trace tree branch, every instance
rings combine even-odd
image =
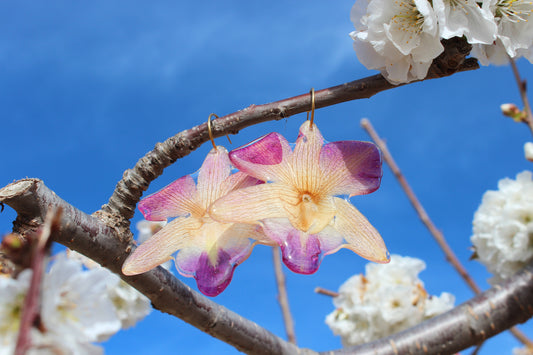
[[[133,217],[135,208],[143,193],[152,181],[162,174],[163,170],[178,159],[187,155],[209,140],[207,122],[177,134],[162,143],[157,143],[155,148],[138,161],[133,169],[126,170],[117,185],[107,204],[101,210],[117,219],[117,223],[124,228],[130,227],[128,220]],[[309,111],[311,107],[310,93],[262,105],[252,105],[240,111],[229,114],[212,121],[211,127],[214,138],[229,134],[236,134],[242,129],[263,122],[283,119],[293,115]],[[379,74],[315,92],[315,108],[320,108],[358,99],[369,98],[378,93],[401,85],[394,85],[390,83]],[[443,40],[445,50],[433,63],[428,72],[426,79],[433,79],[448,76],[458,72],[473,70],[480,68],[475,58],[464,59],[472,47],[463,39],[453,38],[449,40]]]
[[[516,275],[450,311],[410,329],[387,338],[356,347],[331,352],[327,354],[354,353],[362,354],[453,353],[476,344],[517,324],[524,322],[533,315],[533,265],[530,265]],[[144,274],[128,277],[121,275],[125,281],[150,298],[155,308],[178,317],[207,333],[234,346],[243,352],[257,354],[314,354],[311,350],[301,349],[277,337],[263,328],[204,297],[183,284],[167,271],[159,267]],[[129,243],[118,237],[114,229],[107,226],[101,221],[78,210],[60,198],[37,179],[23,179],[0,189],[0,201],[14,208],[19,213],[14,223],[14,231],[23,234],[34,232],[42,223],[49,207],[62,208],[63,212],[58,231],[52,235],[53,239],[87,256],[120,275],[120,267],[129,253]]]
[[[124,280],[149,298],[156,309],[173,315],[244,352],[254,354],[313,354],[310,350],[299,349],[294,345],[283,340],[253,322],[248,320],[204,297],[179,281],[171,273],[160,267],[143,274],[127,277],[121,274],[120,269],[131,248],[129,243],[117,235],[115,230],[107,226],[100,220],[82,212],[60,198],[37,179],[23,179],[8,185],[0,190],[0,201],[14,208],[18,214],[14,224],[14,230],[23,235],[34,232],[41,226],[50,207],[61,208],[63,212],[59,228],[52,235],[52,239],[91,258],[120,276]]]

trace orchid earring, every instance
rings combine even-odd
[[[308,274],[316,272],[324,256],[335,252],[344,247],[371,261],[386,263],[391,259],[381,236],[365,217],[346,199],[334,196],[343,195],[348,197],[370,193],[379,188],[382,174],[381,154],[373,143],[357,141],[341,141],[324,144],[323,137],[313,121],[315,103],[313,90],[311,90],[311,120],[301,124],[294,151],[283,136],[274,132],[230,152],[229,157],[233,165],[243,172],[266,183],[237,190],[221,198],[211,205],[209,213],[212,218],[223,223],[245,223],[261,226],[269,239],[280,246],[284,263],[294,272]]]
[[[122,271],[125,275],[134,275],[148,271],[171,258],[171,255],[178,251],[175,262],[178,272],[183,276],[195,278],[200,291],[209,296],[215,296],[222,292],[231,281],[235,267],[248,258],[257,240],[267,243],[260,226],[251,224],[218,222],[209,217],[207,210],[214,201],[230,192],[262,183],[260,180],[241,172],[231,174],[232,169],[227,151],[224,147],[215,145],[211,125],[211,117],[217,115],[211,114],[208,119],[207,126],[213,148],[208,154],[198,172],[197,183],[191,175],[184,176],[139,202],[139,209],[148,221],[163,221],[169,218],[175,218],[148,240],[135,249],[123,264]]]

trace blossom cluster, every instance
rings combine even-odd
[[[386,263],[389,259],[385,245],[379,233],[347,199],[335,196],[351,196],[371,193],[380,186],[382,171],[381,154],[373,143],[356,141],[325,142],[316,125],[307,120],[301,127],[294,149],[282,135],[273,132],[230,152],[220,146],[214,147],[207,156],[198,173],[197,181],[190,175],[183,176],[158,192],[141,200],[138,207],[148,221],[164,221],[173,218],[168,224],[133,251],[122,267],[123,274],[133,275],[145,272],[167,261],[178,251],[175,261],[178,272],[187,277],[194,277],[201,292],[209,296],[216,296],[228,286],[238,265],[247,259],[256,244],[279,245],[285,265],[294,272],[308,274],[316,272],[324,256],[335,252],[341,248],[347,248],[372,261]],[[240,170],[232,174],[232,166]]]
[[[147,315],[151,309],[149,300],[130,286],[121,281],[118,276],[99,266],[88,269],[83,266],[84,260],[75,254],[68,257],[64,254],[56,254],[48,272],[44,275],[41,289],[40,328],[31,328],[31,348],[28,353],[33,354],[51,353],[58,354],[103,354],[103,349],[94,343],[106,340],[120,329],[130,327]],[[29,288],[32,273],[32,269],[26,269],[15,278],[4,276],[0,277],[0,355],[13,355],[17,339],[24,299]]]
[[[366,265],[366,275],[355,275],[348,279],[339,289],[339,295],[332,300],[337,309],[326,317],[326,322],[335,335],[340,335],[344,346],[350,346],[368,342],[390,335],[413,326],[423,321],[443,313],[453,308],[454,296],[448,293],[443,293],[438,297],[428,295],[418,275],[425,267],[425,263],[421,260],[415,258],[392,255],[390,264],[376,264],[370,263]]]
[[[384,77],[393,84],[397,84],[424,79],[432,62],[444,49],[440,40],[464,36],[473,47],[472,53],[483,65],[508,63],[508,57],[514,58],[525,57],[533,63],[533,21],[528,21],[533,11],[533,2],[529,0],[483,0],[479,2],[472,0],[357,0],[351,11],[351,19],[356,29],[350,35],[354,41],[354,48],[359,61],[369,69],[379,69]]]
[[[525,171],[516,175],[516,180],[506,178],[499,181],[497,191],[488,191],[483,195],[482,202],[474,215],[473,224],[473,234],[471,238],[477,260],[484,264],[494,276],[488,282],[495,283],[510,276],[528,264],[533,258],[533,189],[532,172]]]

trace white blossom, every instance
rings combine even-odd
[[[375,69],[380,70],[384,77],[392,83],[397,84],[425,78],[432,61],[444,50],[440,42],[437,20],[436,16],[428,0],[366,0],[357,0],[351,11],[351,19],[356,29],[350,34],[354,42],[354,48],[361,63],[369,69]]]
[[[84,271],[81,262],[67,258],[63,255],[59,255],[46,276],[43,282],[41,319],[46,329],[50,332],[66,337],[72,337],[81,342],[93,342],[105,339],[116,332],[121,328],[121,323],[116,315],[114,306],[107,294],[106,286],[110,275],[108,271],[102,268],[97,268]]]
[[[119,276],[102,267],[97,263],[83,255],[73,250],[67,250],[68,257],[77,260],[90,269],[101,269],[107,273],[106,277],[105,275],[107,295],[114,305],[116,315],[121,322],[123,328],[127,328],[131,327],[144,318],[151,312],[151,304],[148,298],[119,278]],[[148,225],[151,231],[153,226]]]
[[[483,9],[477,4],[475,0],[433,0],[433,5],[439,24],[440,37],[447,39],[454,37],[461,37],[464,35],[469,43],[492,44],[496,38],[497,26],[491,11],[487,8]]]
[[[29,287],[32,272],[28,270],[21,273],[17,279],[13,279],[5,276],[0,277],[0,355],[10,355],[14,353],[16,343],[20,324],[20,320],[25,296]]]
[[[122,280],[116,275],[112,274],[107,285],[107,293],[114,305],[116,314],[121,322],[123,328],[127,328],[131,327],[144,318],[151,312],[151,304],[149,299],[145,296]]]
[[[531,172],[525,171],[517,175],[516,180],[506,178],[499,181],[497,191],[487,191],[482,198],[482,202],[474,216],[473,225],[473,234],[471,238],[478,260],[485,265],[494,276],[489,282],[494,283],[510,276],[523,267],[533,259],[533,250],[532,246],[533,240],[533,184]]]
[[[483,0],[483,9],[487,9],[493,13],[498,27],[497,35],[497,39],[493,44],[489,45],[476,44],[473,46],[472,55],[477,58],[481,64],[486,65],[493,64],[500,65],[508,63],[508,55],[512,58],[526,57],[529,61],[533,63],[533,23],[531,15],[533,12],[533,1],[529,0]]]
[[[47,331],[43,333],[33,327],[30,334],[32,345],[26,354],[31,355],[102,355],[104,352],[100,346],[71,337]]]
[[[379,264],[369,263],[366,267],[366,276],[356,275],[347,280],[339,289],[339,296],[333,299],[336,310],[326,317],[326,322],[336,335],[340,335],[344,346],[355,345],[381,338],[415,325],[425,320],[447,311],[453,307],[454,297],[448,293],[442,293],[440,297],[429,296],[423,286],[423,282],[418,278],[418,274],[425,268],[425,263],[421,260],[414,258],[392,255],[390,264]]]

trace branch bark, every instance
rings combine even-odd
[[[129,277],[120,274],[120,267],[129,253],[130,244],[116,235],[116,231],[99,220],[80,211],[60,198],[37,179],[23,179],[0,189],[0,201],[14,208],[19,213],[14,223],[14,231],[23,234],[34,232],[42,224],[49,207],[61,208],[63,213],[58,230],[52,235],[53,239],[89,257],[118,274],[128,283],[150,298],[155,308],[178,317],[207,333],[247,353],[256,354],[314,354],[311,350],[301,349],[283,340],[256,324],[213,302],[187,287],[161,267],[140,275]],[[361,354],[386,354],[433,353],[450,354],[474,345],[519,323],[524,322],[533,315],[533,264],[529,266],[511,278],[450,311],[410,329],[387,338],[357,347],[328,352],[332,354],[354,353]]]
[[[59,227],[52,235],[53,240],[58,242],[91,258],[120,276],[124,280],[149,298],[156,309],[175,316],[246,353],[255,354],[313,354],[310,350],[300,349],[294,345],[283,340],[253,322],[248,320],[204,297],[179,281],[171,273],[160,267],[144,274],[128,277],[121,274],[120,269],[131,248],[130,243],[117,235],[116,230],[107,226],[100,220],[82,212],[66,202],[45,186],[40,179],[23,179],[8,185],[0,190],[0,201],[15,209],[18,215],[14,223],[14,230],[23,235],[34,232],[41,226],[50,207],[61,208],[63,212]]]

